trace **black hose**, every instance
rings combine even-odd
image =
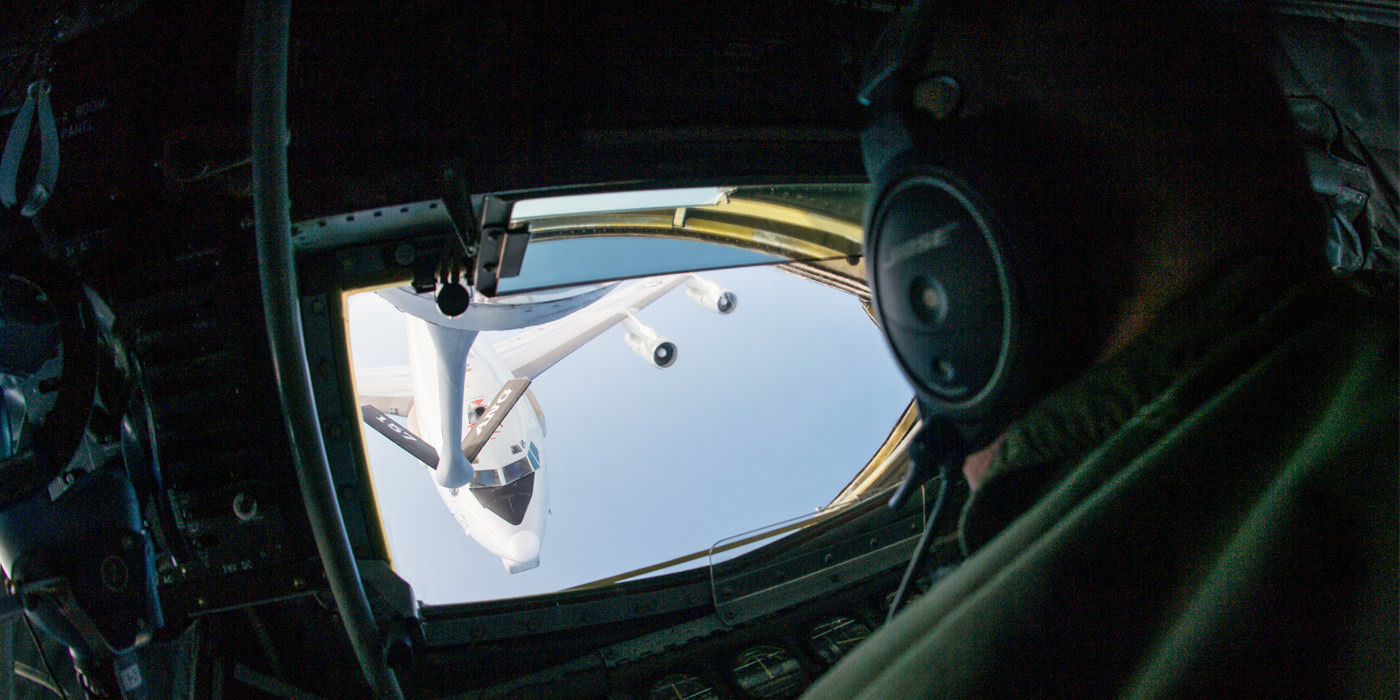
[[[387,663],[344,527],[321,435],[303,338],[294,256],[291,246],[286,144],[286,91],[289,36],[289,0],[259,0],[254,4],[251,136],[254,213],[263,305],[278,391],[295,466],[312,533],[355,655],[374,694],[384,698],[402,698],[402,691]]]
[[[945,460],[941,465],[941,477],[938,492],[927,523],[915,548],[887,612],[886,624],[892,621],[908,596],[909,588],[916,574],[922,567],[925,559],[931,549],[930,540],[937,529],[950,497],[950,484],[954,477],[954,460]]]

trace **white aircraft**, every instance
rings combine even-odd
[[[541,541],[548,512],[549,475],[542,443],[546,430],[542,408],[528,388],[530,382],[555,363],[619,322],[627,328],[626,343],[636,354],[660,369],[672,366],[679,356],[676,344],[638,321],[633,314],[684,282],[690,300],[719,314],[730,314],[738,304],[735,294],[690,273],[548,293],[475,300],[463,315],[450,319],[439,312],[432,295],[417,295],[403,287],[377,293],[405,314],[408,327],[409,366],[363,369],[355,374],[364,421],[429,467],[438,491],[457,521],[471,537],[500,559],[510,574],[538,567]],[[521,333],[493,346],[473,345],[478,331],[523,329]],[[524,396],[532,410],[510,410]],[[388,416],[406,416],[407,428]]]

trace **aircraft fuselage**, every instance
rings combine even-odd
[[[533,400],[510,410],[471,463],[471,482],[461,486],[446,486],[435,473],[435,486],[456,520],[472,538],[501,559],[508,572],[515,573],[537,567],[548,510],[549,475],[544,468],[543,424]],[[464,459],[459,442],[487,420],[500,391],[512,377],[488,344],[472,343],[463,376],[443,376],[443,365],[430,333],[444,331],[412,316],[406,316],[411,371],[416,401],[409,415],[410,429],[440,452],[440,470],[449,466],[449,458]],[[451,424],[444,426],[440,396],[449,392],[451,382],[462,383],[461,429],[452,436],[445,435]]]

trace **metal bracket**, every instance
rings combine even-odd
[[[510,219],[513,203],[488,195],[481,199],[482,218],[481,243],[474,271],[475,288],[485,296],[496,296],[499,279],[517,276],[520,272],[523,258],[531,236],[527,228],[509,229]]]
[[[380,625],[384,650],[392,666],[411,667],[415,649],[424,645],[424,634],[422,622],[419,616],[418,602],[410,584],[404,581],[382,560],[360,559],[358,563],[362,580],[376,618]]]
[[[481,232],[465,181],[453,170],[449,169],[443,172],[442,180],[443,200],[449,214],[456,240],[466,259],[471,260],[475,258],[481,236]]]
[[[99,444],[91,435],[85,434],[79,444],[79,448],[62,471],[47,486],[48,494],[51,501],[56,501],[72,486],[89,474],[121,455],[120,443]]]
[[[437,260],[430,255],[417,255],[411,264],[411,269],[413,273],[413,278],[411,284],[412,288],[416,294],[426,294],[432,292],[437,287]]]
[[[510,220],[513,202],[490,195],[473,198],[468,193],[467,183],[454,171],[449,169],[443,175],[443,199],[451,219],[457,242],[464,254],[464,262],[471,275],[470,286],[487,297],[496,296],[498,280],[519,275],[530,236],[527,228],[510,229]]]

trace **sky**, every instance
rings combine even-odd
[[[462,531],[438,496],[426,469],[378,434],[367,430],[367,453],[394,568],[424,603],[439,604],[504,598],[556,591],[708,548],[720,540],[809,513],[829,502],[875,452],[912,397],[878,331],[854,297],[767,266],[702,273],[739,296],[736,312],[724,317],[698,307],[678,288],[637,314],[639,319],[678,344],[679,359],[670,369],[656,369],[625,346],[621,326],[609,330],[541,375],[532,386],[546,418],[545,469],[553,470],[549,509],[539,568],[513,575]],[[349,299],[351,351],[357,368],[406,364],[405,321],[398,312],[374,295],[362,294]],[[496,343],[514,332],[480,333],[476,343]]]

